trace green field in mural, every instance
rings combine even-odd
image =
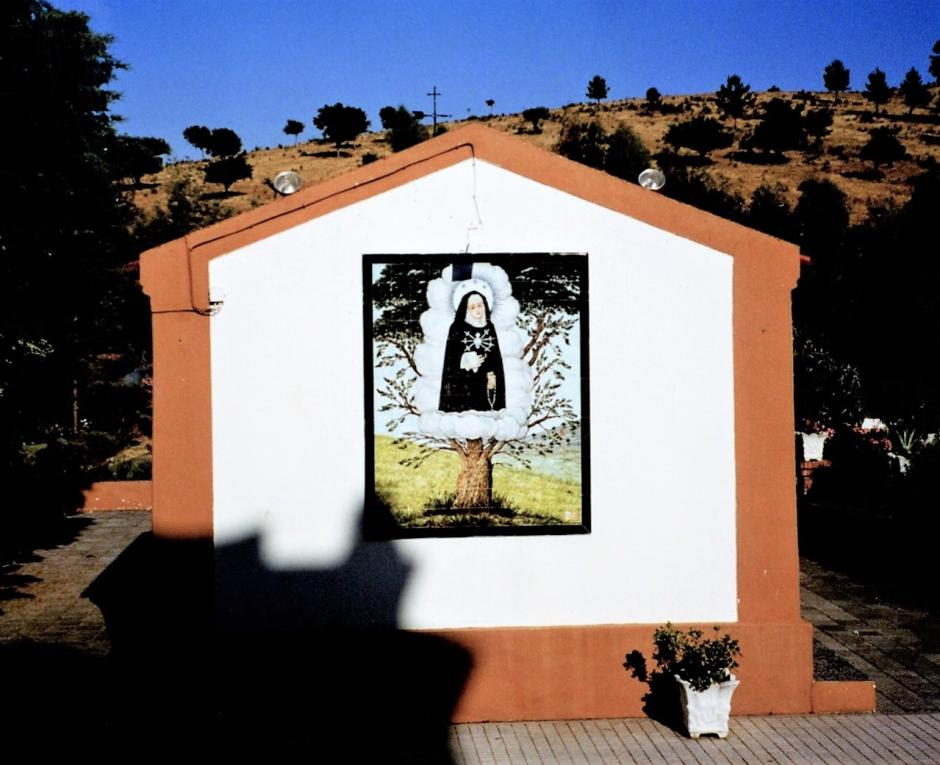
[[[419,470],[401,464],[402,459],[417,453],[417,447],[406,442],[399,449],[391,436],[375,435],[375,474],[382,477],[376,483],[376,492],[389,506],[398,524],[404,527],[419,528],[447,527],[454,525],[548,525],[581,523],[581,482],[576,478],[580,473],[580,454],[576,449],[533,465],[530,469],[495,462],[493,468],[493,493],[502,500],[502,509],[486,514],[477,513],[472,516],[447,511],[446,502],[459,472],[459,458],[455,453],[441,452],[428,459]]]

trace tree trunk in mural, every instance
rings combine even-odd
[[[458,452],[461,462],[461,469],[457,479],[454,508],[471,510],[489,508],[492,501],[492,465],[489,452],[484,448],[482,439],[471,439],[466,442],[466,448]]]

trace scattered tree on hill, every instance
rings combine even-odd
[[[288,119],[283,129],[284,134],[294,137],[293,138],[294,145],[296,145],[297,137],[304,131],[304,123],[300,121],[292,119]]]
[[[736,128],[737,119],[743,117],[755,100],[755,94],[751,92],[750,86],[744,83],[739,75],[734,74],[728,76],[726,83],[722,85],[716,93],[716,102],[719,109],[727,116],[733,118],[733,127]]]
[[[253,170],[244,153],[233,156],[222,157],[212,161],[205,169],[204,174],[206,183],[221,183],[227,194],[230,189],[231,185],[239,180],[251,178],[253,174]]]
[[[171,153],[171,148],[165,140],[153,137],[142,137],[118,136],[114,151],[114,155],[111,160],[114,164],[119,175],[131,178],[135,185],[140,185],[142,176],[159,172],[163,166],[163,156]]]
[[[881,127],[871,131],[868,142],[860,149],[859,158],[865,161],[871,161],[877,170],[882,164],[890,166],[896,161],[903,159],[906,155],[905,148],[896,135],[896,130],[886,127]]]
[[[485,103],[488,107],[490,116],[492,116],[492,111],[493,107],[495,104],[495,100],[491,98],[487,99],[486,99]]]
[[[563,156],[574,161],[599,169],[603,168],[607,142],[607,134],[603,127],[596,121],[576,121],[563,125],[556,151]]]
[[[423,113],[417,112],[410,112],[405,106],[401,105],[397,107],[386,106],[381,109],[379,113],[382,126],[387,132],[387,140],[393,152],[397,152],[415,145],[425,140],[430,136],[427,128],[419,122],[419,113],[423,118]]]
[[[701,116],[690,119],[670,126],[663,139],[666,143],[675,148],[684,147],[696,152],[702,157],[707,156],[713,150],[730,147],[734,140],[733,133],[726,129],[717,119]]]
[[[564,125],[556,150],[563,156],[594,168],[603,170],[615,176],[635,183],[640,172],[650,165],[651,155],[638,136],[626,125],[621,125],[609,135],[599,123],[595,120],[587,122],[578,121]]]
[[[878,114],[880,106],[888,103],[894,93],[894,89],[887,84],[885,72],[877,68],[869,74],[863,94],[865,97],[875,105],[875,113]]]
[[[625,124],[621,124],[607,138],[607,146],[604,158],[603,169],[610,174],[616,177],[636,183],[639,174],[651,164],[651,154],[638,135]]]
[[[823,138],[830,133],[833,122],[833,112],[827,109],[812,109],[804,116],[804,124],[807,134],[814,139],[813,145],[817,150],[821,147]]]
[[[848,90],[850,82],[850,72],[839,59],[835,59],[825,67],[823,76],[824,84],[827,90],[836,95],[835,102],[839,103],[839,94]]]
[[[903,99],[911,114],[915,108],[921,107],[925,107],[930,103],[932,96],[927,86],[923,81],[919,73],[916,68],[912,67],[906,74],[898,89],[898,93]]]
[[[651,110],[658,108],[660,106],[662,98],[661,94],[656,87],[649,87],[646,92],[646,107]]]
[[[937,40],[932,47],[932,55],[930,55],[930,60],[928,68],[928,72],[933,76],[936,84],[940,85],[940,40]]]
[[[773,185],[761,184],[752,194],[746,214],[746,222],[750,226],[773,236],[789,241],[796,241],[797,235],[795,223],[788,200],[788,190],[785,185],[778,183]]]
[[[807,132],[805,122],[802,116],[802,106],[798,104],[791,105],[781,98],[774,98],[765,104],[761,121],[743,143],[748,148],[755,148],[770,152],[782,152],[788,150],[803,148],[806,144]]]
[[[208,127],[197,125],[192,125],[183,130],[183,138],[194,147],[200,150],[204,158],[211,143],[212,132]]]
[[[551,115],[549,110],[543,106],[525,109],[522,113],[522,117],[525,122],[530,122],[532,126],[531,133],[538,134],[542,132],[541,127],[541,121],[549,119]]]
[[[235,131],[228,128],[218,128],[212,130],[209,143],[207,149],[210,155],[217,158],[231,157],[236,155],[242,150],[242,141]]]
[[[334,144],[338,155],[340,146],[344,143],[353,140],[360,134],[368,129],[369,122],[363,109],[338,103],[321,106],[313,120],[314,126],[321,131],[325,139]]]
[[[609,89],[605,78],[599,75],[596,75],[588,82],[586,95],[589,99],[594,100],[595,104],[599,104],[601,100],[608,98]]]

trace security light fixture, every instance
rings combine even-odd
[[[665,185],[666,179],[664,174],[661,170],[653,168],[648,168],[640,173],[638,177],[638,182],[641,187],[654,191],[658,191]]]
[[[274,179],[272,184],[275,190],[280,194],[285,195],[289,195],[299,190],[303,182],[299,174],[293,171],[281,171]]]

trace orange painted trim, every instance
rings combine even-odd
[[[655,625],[603,625],[595,626],[446,630],[433,632],[465,647],[473,654],[473,670],[454,716],[456,722],[643,717],[643,698],[648,686],[634,679],[623,666],[626,654],[637,648],[646,656],[649,670],[654,668],[650,659]],[[742,653],[741,666],[735,673],[741,682],[733,698],[732,714],[800,714],[812,711],[812,626],[806,621],[780,624],[733,624],[721,626],[740,641]],[[698,626],[707,631],[713,626],[703,624]]]
[[[154,373],[153,406],[153,531],[156,536],[171,538],[211,538],[213,526],[212,513],[212,426],[209,317],[185,311],[154,314],[153,319],[153,355]]]
[[[812,711],[817,714],[862,713],[876,711],[876,685],[870,681],[815,681],[812,688]]]
[[[152,486],[151,481],[141,480],[139,481],[110,481],[93,483],[89,489],[83,490],[84,503],[81,512],[92,512],[122,510],[150,510],[152,506]]]

